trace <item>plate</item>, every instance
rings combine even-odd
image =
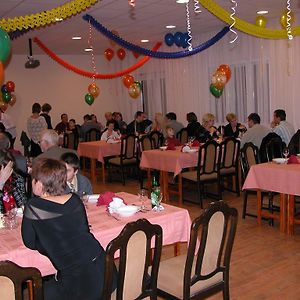
[[[297,156],[300,157],[300,153],[298,153]]]
[[[167,148],[167,146],[161,146],[163,147],[159,147],[159,149],[165,151]]]
[[[285,164],[286,163],[288,159],[282,158],[276,158],[272,159],[272,161],[278,164]]]
[[[122,142],[119,140],[115,140],[109,139],[107,142],[107,143],[112,144],[116,144]]]
[[[88,202],[91,203],[97,203],[98,199],[100,195],[101,194],[91,194],[93,195],[88,195]]]
[[[190,149],[186,149],[185,152],[188,153],[194,153],[198,151],[198,149],[192,149],[194,148]]]
[[[127,205],[122,207],[121,207],[116,210],[117,213],[122,217],[129,217],[133,215],[138,212],[140,208],[139,206],[131,205]]]

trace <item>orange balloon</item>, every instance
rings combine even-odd
[[[217,71],[221,72],[226,76],[227,82],[230,80],[231,76],[231,70],[229,66],[224,64],[223,64],[219,66],[217,70]]]
[[[212,77],[212,84],[215,88],[219,90],[223,89],[227,81],[226,76],[223,72],[219,71],[218,71],[214,73]]]
[[[8,104],[3,102],[4,101],[0,101],[0,110],[4,112],[7,110],[8,106]]]
[[[141,89],[139,85],[135,83],[133,83],[129,88],[128,92],[131,97],[135,99],[138,98],[141,92]]]
[[[4,75],[4,70],[2,62],[0,60],[0,85],[2,86]]]
[[[109,49],[106,49],[104,53],[107,60],[110,61],[112,60],[110,59],[112,59],[114,55],[114,51],[112,49],[108,48]]]
[[[133,84],[135,80],[133,76],[129,74],[128,74],[124,76],[123,75],[122,80],[124,85],[128,88]]]
[[[100,90],[98,86],[94,83],[93,83],[89,85],[88,88],[88,92],[92,95],[93,95],[94,98],[98,97],[98,96],[100,92]]]
[[[12,106],[16,103],[16,96],[14,95],[12,95],[10,102],[9,100],[9,105]]]
[[[117,54],[120,60],[123,60],[125,58],[126,54],[125,50],[123,48],[119,48],[121,49],[118,49]]]

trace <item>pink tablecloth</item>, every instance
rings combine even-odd
[[[147,168],[160,170],[162,171],[173,172],[175,176],[181,173],[183,168],[193,167],[197,166],[198,158],[198,152],[188,153],[184,153],[179,150],[180,149],[163,151],[158,149],[153,150],[147,150],[142,152],[142,156],[140,164],[140,168]]]
[[[104,157],[118,155],[120,154],[121,147],[121,143],[116,143],[112,144],[108,143],[105,141],[94,141],[90,142],[83,142],[79,143],[77,151],[80,156],[97,159],[99,161],[103,163],[104,163]]]
[[[98,207],[94,204],[88,204],[87,210],[89,223],[91,224],[91,231],[105,249],[107,244],[120,233],[124,226],[129,222],[134,221],[140,218],[146,218],[153,224],[159,224],[163,229],[163,245],[169,245],[178,242],[187,242],[189,238],[191,221],[187,210],[173,206],[164,204],[165,210],[159,213],[150,211],[146,213],[140,212],[129,218],[123,218],[118,221],[112,217],[107,215],[106,211],[106,207],[102,206]],[[21,238],[20,227],[11,231],[4,229],[0,229],[0,260],[10,260],[22,266],[30,266],[37,267],[43,275],[54,274],[55,270],[50,261],[44,256],[35,251],[29,249],[24,246]],[[128,203],[139,203],[137,196],[123,192],[118,194]]]
[[[251,167],[244,184],[243,189],[258,189],[272,191],[285,194],[296,195],[300,196],[300,164],[278,164],[271,162],[273,163],[266,163],[255,165]]]

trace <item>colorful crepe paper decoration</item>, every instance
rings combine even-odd
[[[187,50],[178,52],[155,52],[150,50],[131,43],[125,40],[120,37],[115,35],[92,17],[87,14],[83,16],[84,20],[91,23],[94,28],[110,39],[111,39],[124,48],[128,49],[128,50],[136,52],[140,54],[157,58],[173,59],[177,58],[181,58],[193,55],[205,50],[217,42],[229,31],[229,26],[225,27],[212,38],[204,43],[196,47],[195,46],[191,52]]]

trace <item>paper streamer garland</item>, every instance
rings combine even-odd
[[[192,33],[190,21],[189,4],[189,2],[187,2],[186,5],[186,16],[187,30],[188,38],[187,42],[188,46],[188,50],[191,51],[193,50],[192,43]]]
[[[6,18],[0,20],[0,27],[6,31],[9,32],[19,29],[19,30],[31,28],[36,28],[58,22],[72,16],[80,13],[88,8],[98,2],[98,0],[73,0],[56,8],[38,13],[29,15],[12,18],[4,19]]]
[[[259,27],[255,25],[244,21],[238,18],[236,18],[235,28],[250,35],[251,35],[263,38],[274,39],[286,39],[287,37],[286,30],[279,30],[264,28]],[[204,7],[210,12],[221,20],[229,24],[233,21],[230,18],[230,14],[212,0],[199,0],[200,4]],[[300,25],[291,29],[293,35],[300,35]]]
[[[234,39],[230,41],[230,43],[234,43],[237,40],[238,36],[237,32],[232,28],[235,26],[236,22],[235,16],[236,12],[237,2],[234,0],[229,0],[235,5],[231,7],[232,13],[231,12],[230,17],[232,20],[232,24],[230,26],[230,31],[235,35]]]
[[[287,0],[287,23],[286,28],[288,39],[291,40],[293,39],[293,35],[291,33],[291,13],[290,0]]]
[[[61,65],[69,70],[86,77],[100,79],[110,79],[120,77],[134,71],[135,70],[139,68],[143,65],[150,60],[150,57],[145,57],[141,59],[136,63],[130,67],[124,70],[114,73],[104,74],[89,72],[78,68],[66,62],[60,58],[43,44],[38,38],[34,38],[34,42],[50,57],[55,61]],[[161,43],[158,43],[153,47],[152,51],[157,51],[161,45]]]
[[[212,38],[204,43],[196,47],[191,51],[186,50],[178,52],[155,52],[150,50],[131,43],[114,34],[114,33],[110,31],[91,16],[87,14],[83,16],[83,20],[90,22],[94,27],[96,29],[108,38],[119,44],[121,46],[128,49],[128,50],[136,52],[141,54],[147,56],[158,58],[170,59],[181,58],[193,55],[205,50],[220,40],[229,30],[229,26],[225,27]]]

